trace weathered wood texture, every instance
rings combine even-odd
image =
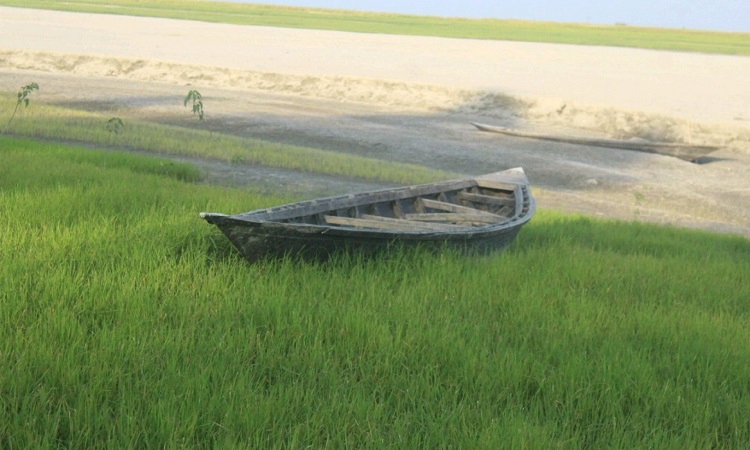
[[[536,208],[523,169],[512,169],[480,177],[300,202],[231,216],[214,213],[201,213],[202,217],[219,228],[248,260],[291,254],[324,259],[334,252],[344,249],[348,250],[377,251],[397,243],[401,245],[429,245],[436,248],[446,245],[459,248],[471,253],[484,253],[501,249],[510,244],[522,226],[529,221]]]
[[[625,140],[598,138],[588,138],[571,136],[549,135],[516,130],[495,126],[471,122],[475,127],[482,131],[493,132],[515,137],[535,139],[570,144],[629,150],[657,154],[674,157],[688,161],[693,162],[702,157],[721,148],[717,146],[676,143],[656,142],[637,139]]]

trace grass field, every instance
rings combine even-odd
[[[733,33],[637,27],[618,25],[591,25],[511,20],[479,20],[368,13],[349,11],[283,7],[258,4],[245,4],[184,0],[131,1],[127,0],[78,0],[74,2],[62,2],[54,0],[0,0],[0,5],[73,11],[197,20],[211,22],[377,33],[538,42],[612,46],[740,55],[750,55],[750,33]]]
[[[200,210],[243,211],[292,199],[261,197],[247,191],[195,184],[199,175],[193,167],[155,158],[0,136],[0,398],[0,448],[307,448],[746,448],[750,440],[750,371],[750,242],[742,238],[627,223],[598,221],[541,210],[506,253],[474,259],[450,253],[397,252],[369,260],[341,257],[325,265],[286,260],[249,265],[239,258],[220,233],[197,217]]]

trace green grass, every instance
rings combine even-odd
[[[211,22],[375,33],[539,42],[627,47],[740,55],[750,55],[750,33],[733,33],[624,26],[591,25],[513,20],[480,20],[430,17],[305,8],[283,7],[258,4],[245,4],[184,0],[131,1],[127,0],[79,0],[75,2],[63,2],[51,0],[0,0],[0,5],[59,10],[196,20]]]
[[[107,121],[111,116],[39,103],[32,99],[29,107],[22,109],[5,132],[9,134],[47,140],[73,142],[160,154],[168,154],[220,160],[239,165],[258,165],[356,179],[404,184],[416,184],[451,178],[450,173],[414,164],[399,163],[313,148],[286,145],[212,132],[196,120],[195,128],[164,125],[156,123],[124,118],[125,128],[118,134],[111,133],[106,129]],[[0,113],[0,123],[5,124],[12,111],[14,100],[10,95],[0,93],[0,105],[9,105],[5,114]]]
[[[0,448],[323,448],[746,448],[750,438],[750,371],[750,242],[742,238],[619,222],[607,222],[541,211],[506,252],[481,259],[448,253],[396,252],[368,260],[343,256],[325,265],[284,260],[251,265],[241,260],[218,231],[196,217],[200,210],[236,212],[277,204],[290,199],[260,197],[251,192],[198,185],[193,168],[156,158],[0,137],[0,402]]]

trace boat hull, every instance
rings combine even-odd
[[[203,218],[220,229],[243,256],[251,262],[271,257],[298,256],[308,259],[325,260],[338,252],[353,252],[370,254],[397,247],[421,247],[431,249],[451,248],[469,254],[486,254],[501,250],[511,244],[521,228],[533,216],[535,205],[526,177],[521,169],[511,169],[482,177],[393,189],[307,201],[235,215],[200,213]],[[429,202],[428,198],[444,196],[446,192],[459,194],[477,189],[477,179],[481,185],[491,182],[504,188],[503,195],[497,202],[507,202],[506,210],[511,211],[499,222],[470,226],[448,226],[442,230],[440,225],[428,225],[436,229],[424,229],[418,224],[416,229],[382,229],[357,226],[336,226],[326,222],[335,220],[358,221],[370,215],[360,214],[362,209],[379,210],[387,226],[395,222],[399,225],[416,223],[387,217],[396,214],[390,206],[406,205],[419,200]],[[336,213],[341,217],[330,217]]]
[[[420,247],[431,249],[451,248],[466,254],[483,255],[502,250],[511,244],[520,230],[520,226],[484,232],[456,235],[437,233],[417,235],[395,235],[391,233],[366,233],[344,230],[322,230],[315,228],[289,227],[266,223],[252,224],[227,218],[211,220],[231,242],[236,249],[251,262],[269,257],[300,256],[306,259],[325,260],[335,253],[344,252],[370,254],[397,247],[408,248]]]
[[[700,158],[721,148],[714,146],[656,142],[641,140],[625,140],[598,138],[587,138],[570,136],[548,135],[536,133],[524,132],[507,128],[471,122],[480,131],[497,133],[514,137],[533,139],[570,144],[628,150],[669,156],[691,162],[695,162]]]

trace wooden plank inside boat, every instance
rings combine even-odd
[[[486,219],[494,222],[499,221],[504,219],[504,217],[474,208],[438,201],[422,198],[421,201],[425,207],[460,214],[486,217]]]
[[[402,231],[448,231],[449,229],[445,225],[437,224],[427,224],[413,221],[398,219],[390,219],[377,216],[368,215],[367,218],[358,218],[331,216],[325,216],[326,222],[332,225],[339,225],[363,228],[367,228]]]
[[[513,206],[515,202],[513,198],[499,197],[481,194],[477,194],[466,192],[461,192],[457,194],[457,198],[468,201],[477,203],[481,203],[494,206]]]
[[[378,222],[397,224],[407,224],[416,228],[428,230],[443,231],[448,231],[457,230],[466,227],[445,223],[433,223],[406,219],[406,215],[402,218],[391,218],[369,215],[362,215],[361,219],[380,221]]]
[[[496,190],[508,191],[512,192],[515,191],[517,185],[516,184],[498,181],[487,179],[480,179],[482,178],[476,180],[478,187]]]
[[[498,223],[497,219],[484,215],[460,213],[417,213],[413,214],[406,214],[405,219],[413,221],[436,222],[444,222],[455,223],[465,225],[484,225],[494,223]]]

